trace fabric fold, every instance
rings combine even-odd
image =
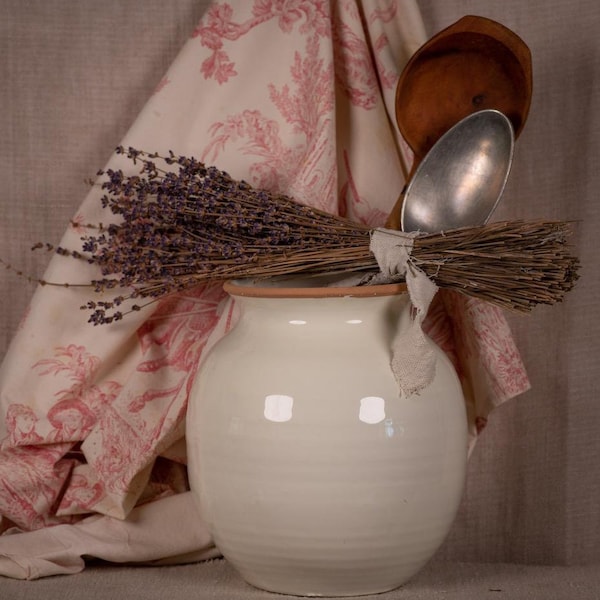
[[[50,575],[78,573],[85,568],[85,558],[94,558],[117,563],[128,563],[133,562],[159,564],[194,562],[219,556],[209,533],[198,513],[192,494],[187,492],[136,507],[125,520],[99,515],[90,516],[79,522],[71,525],[65,524],[33,531],[26,534],[8,531],[0,539],[0,574],[17,579],[35,579]]]

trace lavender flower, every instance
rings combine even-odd
[[[146,298],[150,301],[190,287],[204,281],[230,278],[249,266],[256,268],[274,256],[289,257],[316,244],[345,247],[363,244],[370,237],[368,228],[304,206],[287,196],[253,188],[248,182],[235,180],[214,166],[207,166],[192,157],[177,156],[171,151],[166,157],[120,146],[116,151],[141,167],[139,173],[127,176],[122,170],[108,169],[97,174],[103,177],[101,205],[120,217],[120,221],[81,238],[81,250],[89,262],[99,267],[102,278],[93,282],[95,291],[104,292],[116,287],[129,289],[126,298],[89,304],[82,307],[93,311],[89,322],[103,324],[122,318],[124,313],[115,310],[125,299]],[[77,258],[82,258],[81,252],[59,248],[59,252]],[[139,310],[137,303],[131,310]]]

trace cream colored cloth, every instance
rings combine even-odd
[[[8,530],[1,539],[0,571],[2,575],[18,579],[33,579],[56,574],[72,574],[82,571],[85,566],[84,557],[92,551],[95,558],[117,563],[142,562],[156,564],[195,562],[219,556],[208,531],[199,517],[191,492],[187,492],[135,508],[125,521],[94,514],[73,525],[61,525],[24,534]],[[185,535],[174,535],[174,532],[185,532]]]
[[[201,355],[227,330],[232,306],[218,286],[204,286],[168,299],[106,327],[91,327],[79,307],[91,297],[88,289],[45,286],[37,291],[0,369],[0,529],[14,533],[0,537],[0,574],[34,577],[72,571],[82,554],[132,561],[149,561],[148,545],[170,557],[207,547],[204,538],[180,520],[170,528],[128,527],[140,507],[154,507],[168,521],[172,507],[166,499],[186,494],[185,414],[190,386]],[[292,5],[260,1],[214,2],[121,143],[143,149],[193,155],[259,187],[285,192],[309,204],[375,226],[382,225],[404,183],[397,148],[406,148],[394,126],[394,87],[403,64],[426,38],[419,13],[413,0],[342,1],[299,0]],[[527,377],[502,312],[491,307],[447,293],[437,295],[423,327],[452,357],[465,388],[472,441],[493,407],[528,389]],[[93,188],[77,211],[61,245],[76,248],[85,223],[109,222],[112,216],[101,208],[98,188]],[[57,282],[85,283],[96,275],[87,265],[57,255],[50,264],[44,279]],[[133,166],[114,155],[107,166],[132,172]],[[129,533],[125,547],[121,535],[110,537],[117,519]],[[86,534],[89,525],[108,534],[102,541]],[[41,560],[33,548],[52,548]],[[64,553],[52,550],[64,544]]]
[[[405,280],[411,303],[415,309],[411,325],[405,333],[397,335],[393,343],[391,366],[401,391],[407,395],[418,393],[433,381],[435,374],[435,355],[431,346],[422,329],[422,325],[434,296],[438,290],[437,286],[421,269],[411,262],[411,254],[416,233],[405,233],[377,227],[371,235],[370,249],[378,263],[380,271],[370,283],[384,283]]]

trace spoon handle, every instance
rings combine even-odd
[[[385,222],[385,228],[390,229],[401,230],[401,214],[404,196],[406,188],[406,183],[388,216]]]
[[[385,222],[385,228],[390,229],[394,229],[399,231],[402,229],[401,220],[402,209],[406,190],[421,160],[415,156],[404,186],[397,199]]]

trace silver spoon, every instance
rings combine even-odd
[[[405,190],[401,215],[401,226],[403,231],[435,232],[455,228],[484,225],[495,209],[503,192],[511,167],[514,148],[514,131],[510,120],[498,110],[489,109],[473,113],[460,121],[445,133],[434,145],[421,162]]]

